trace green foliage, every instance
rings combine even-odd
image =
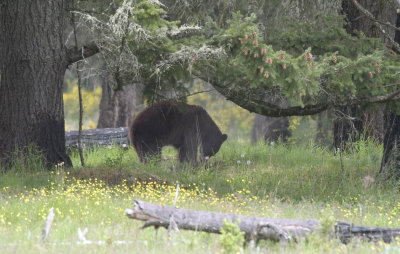
[[[232,82],[237,86],[270,90],[277,88],[294,104],[302,105],[329,102],[335,105],[345,104],[352,101],[356,98],[362,98],[374,96],[394,91],[393,87],[385,87],[388,83],[400,80],[399,75],[394,75],[399,67],[399,61],[395,62],[382,51],[382,45],[378,43],[376,39],[371,39],[361,35],[357,37],[350,36],[342,27],[343,23],[338,21],[325,20],[328,27],[322,33],[318,30],[312,30],[313,26],[305,24],[292,25],[288,30],[273,37],[270,41],[280,45],[282,50],[273,47],[259,35],[255,22],[255,16],[245,17],[237,13],[229,23],[230,27],[225,32],[225,39],[219,43],[229,52],[227,61],[225,60],[218,65],[218,77],[222,80]]]
[[[329,237],[332,232],[334,232],[334,226],[336,222],[334,216],[332,212],[328,210],[329,211],[322,210],[321,213],[321,221],[320,219],[321,226],[319,230],[319,233],[323,236]]]
[[[221,245],[225,253],[239,253],[243,246],[244,240],[244,232],[240,231],[238,224],[241,222],[238,220],[235,225],[235,223],[224,220],[223,222],[223,226],[221,230]]]
[[[189,80],[189,74],[183,66],[177,64],[164,71],[162,77],[164,81],[160,81],[161,77],[156,74],[159,70],[157,70],[157,65],[169,55],[179,50],[180,46],[170,38],[169,33],[172,30],[176,30],[180,21],[168,21],[162,18],[162,14],[166,14],[166,11],[162,9],[159,5],[146,1],[140,1],[134,8],[132,14],[132,21],[144,30],[148,39],[139,41],[132,38],[129,43],[129,47],[133,54],[137,57],[138,61],[141,65],[141,76],[146,85],[144,93],[147,98],[156,99],[164,96],[162,91],[167,91],[178,86],[177,82],[183,82]],[[187,90],[183,87],[179,86],[179,89]],[[136,33],[129,36],[135,37]]]
[[[118,149],[118,148],[111,149],[111,146],[109,149],[111,150],[107,154],[104,162],[107,167],[115,168],[116,166],[120,166],[122,162],[123,157],[125,153],[125,151],[121,148]]]
[[[256,104],[260,93],[270,97],[286,98],[293,106],[301,106],[319,104],[328,104],[332,106],[363,103],[369,98],[394,92],[396,87],[387,85],[400,81],[400,75],[395,74],[400,66],[397,56],[392,56],[383,51],[385,46],[376,39],[367,38],[362,34],[350,35],[344,30],[344,17],[319,15],[311,22],[309,18],[304,21],[284,19],[278,29],[268,27],[260,31],[260,18],[253,14],[245,17],[238,12],[227,15],[227,11],[242,9],[244,5],[241,1],[218,3],[214,11],[200,4],[197,8],[210,11],[200,19],[206,23],[201,35],[187,36],[184,26],[178,27],[179,21],[168,21],[162,18],[166,12],[158,1],[123,1],[122,5],[111,18],[110,37],[117,38],[115,42],[111,40],[101,47],[107,56],[114,55],[110,69],[113,73],[118,84],[122,81],[129,82],[138,78],[145,83],[145,96],[152,101],[170,97],[173,93],[178,97],[187,93],[193,71],[209,77],[222,85],[231,85],[234,90],[247,91],[246,95]],[[185,19],[178,10],[173,17]],[[199,31],[198,27],[191,27],[189,31]],[[173,6],[180,6],[185,4],[179,1]],[[254,6],[262,6],[260,2],[250,4]],[[118,22],[122,19],[128,22]]]
[[[164,28],[168,28],[172,26],[176,25],[180,22],[174,21],[176,22],[171,22],[166,20],[161,17],[162,14],[168,13],[157,5],[149,2],[150,1],[140,1],[135,7],[133,11],[133,18],[136,23],[140,25],[147,30],[155,34],[151,34],[156,36],[155,32],[159,31],[159,29]]]
[[[370,54],[377,50],[384,50],[384,45],[376,38],[367,38],[364,34],[354,31],[357,34],[353,35],[349,34],[343,27],[345,26],[345,21],[343,16],[328,15],[316,17],[312,22],[295,20],[286,17],[282,21],[284,29],[277,29],[273,27],[268,27],[267,34],[265,38],[266,43],[273,45],[274,48],[287,51],[294,55],[300,55],[308,48],[312,48],[312,54],[317,55],[323,55],[329,52],[339,52],[340,55],[355,59],[359,54]]]

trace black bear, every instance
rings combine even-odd
[[[147,162],[150,157],[160,157],[162,147],[170,145],[178,149],[180,162],[188,162],[197,163],[197,153],[200,148],[201,160],[216,154],[219,150],[222,144],[227,138],[227,134],[222,134],[218,127],[209,115],[202,107],[188,104],[173,100],[168,100],[150,105],[136,116],[131,125],[129,133],[129,140],[134,147],[139,157],[141,162]]]

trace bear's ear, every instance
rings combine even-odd
[[[222,136],[222,142],[224,142],[227,138],[227,134],[222,134],[221,138]]]

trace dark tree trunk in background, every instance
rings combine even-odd
[[[382,143],[384,139],[385,129],[385,121],[384,121],[386,105],[374,105],[375,109],[369,109],[364,112],[362,117],[363,129],[365,133],[366,137],[372,137],[377,141],[381,143]]]
[[[384,145],[384,149],[383,156],[381,164],[380,175],[385,179],[393,178],[399,181],[400,177],[400,116],[395,112],[388,112],[385,116],[385,128]],[[400,28],[400,5],[398,10],[397,8],[397,17],[396,26]],[[395,35],[395,41],[400,44],[400,32],[396,30]]]
[[[335,120],[334,127],[334,146],[337,148],[343,148],[343,147],[347,141],[356,141],[362,133],[367,137],[372,137],[379,142],[383,142],[384,128],[384,115],[385,107],[380,107],[371,109],[363,110],[357,107],[350,108],[346,107],[343,112],[344,114],[354,118],[354,121],[341,117]],[[355,34],[355,30],[363,32],[367,36],[380,38],[385,41],[384,37],[378,27],[374,25],[374,22],[365,17],[350,0],[342,0],[342,12],[346,15],[347,23],[345,27],[348,33]],[[378,19],[385,22],[390,22],[393,24],[394,18],[393,13],[393,9],[389,1],[365,0],[359,0],[358,2]],[[386,31],[393,34],[393,31]]]
[[[386,131],[384,139],[384,149],[382,161],[381,165],[380,174],[384,179],[394,178],[395,179],[400,179],[400,115],[393,113],[385,114]]]
[[[67,3],[70,1],[58,0],[47,1],[39,0],[2,0],[0,4],[0,133],[0,161],[8,162],[11,154],[17,149],[23,150],[33,144],[42,151],[50,166],[62,162],[71,165],[71,161],[66,153],[62,91],[64,73],[67,67],[67,51],[64,45],[63,33],[65,28]]]
[[[340,112],[337,117],[334,121],[334,148],[344,148],[348,147],[348,142],[354,142],[358,140],[363,134],[365,139],[371,137],[379,142],[383,142],[384,131],[384,113],[385,107],[381,106],[377,108],[371,109],[363,110],[356,106],[346,107],[339,108]]]
[[[100,111],[98,123],[97,128],[105,128],[128,127],[133,119],[137,112],[143,108],[143,85],[139,84],[129,85],[123,87],[122,90],[114,91],[107,82],[103,82],[102,87],[102,95],[100,103]]]
[[[287,138],[291,136],[291,132],[288,130],[289,124],[289,117],[269,117],[261,115],[256,114],[254,121],[251,140],[253,144],[256,144],[261,137],[265,141],[271,142],[275,142],[279,140],[283,141],[287,141]]]
[[[358,107],[343,107],[339,109],[340,111],[340,115],[338,115],[334,121],[333,131],[334,141],[334,147],[336,148],[345,149],[349,141],[353,142],[359,139],[363,129],[363,124],[361,120],[357,119],[358,114],[359,110]]]
[[[351,0],[342,0],[342,9],[345,15],[347,20],[346,29],[348,33],[355,34],[354,31],[357,30],[362,32],[369,37],[380,37],[381,33],[378,29],[374,24],[374,22],[364,16],[353,3]],[[375,18],[383,21],[387,21],[385,16],[385,12],[387,8],[389,8],[388,4],[389,0],[382,1],[380,0],[358,0],[359,3],[366,9],[373,14]]]
[[[363,118],[371,121],[364,121],[374,126],[371,131],[374,136],[378,133],[385,133],[383,141],[384,145],[384,149],[380,172],[379,172],[383,179],[400,179],[400,116],[395,111],[390,112],[389,108],[386,113],[383,107],[375,111],[369,110]],[[363,7],[370,11],[375,17],[381,21],[390,23],[400,27],[400,20],[399,9],[395,9],[400,7],[398,2],[396,8],[392,8],[396,6],[395,1],[360,0],[359,3],[363,5]],[[383,38],[382,34],[374,24],[360,13],[351,2],[344,0],[343,3],[343,9],[346,14],[349,21],[349,25],[348,29],[351,33],[352,29],[356,29],[364,32],[368,36]],[[394,37],[396,42],[400,44],[400,32],[392,29],[387,29],[386,33],[393,38]]]

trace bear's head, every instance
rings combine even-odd
[[[203,141],[203,146],[202,148],[204,157],[210,157],[216,154],[219,150],[222,144],[227,138],[227,134],[221,134],[215,138],[206,140]]]

